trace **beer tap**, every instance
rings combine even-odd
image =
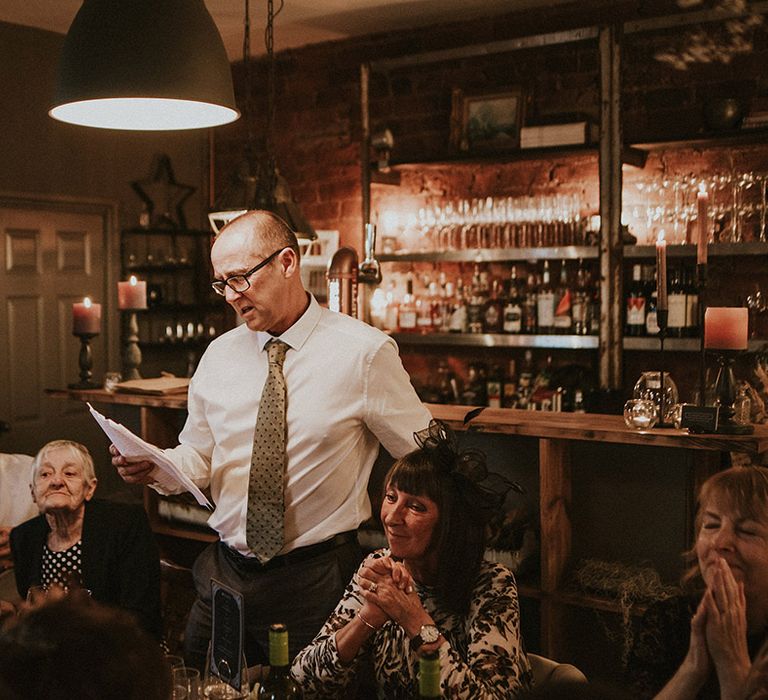
[[[375,257],[376,228],[374,224],[367,223],[365,226],[365,259],[359,264],[358,281],[359,283],[375,285],[381,283],[382,277],[379,261]]]

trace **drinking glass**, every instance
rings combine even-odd
[[[200,673],[196,668],[183,667],[172,669],[172,700],[199,700],[200,696]]]
[[[236,670],[230,671],[229,666],[225,660],[221,659],[217,661],[216,665],[219,675],[214,674],[212,667],[212,643],[209,643],[206,661],[204,679],[202,685],[202,697],[208,700],[243,700],[249,697],[249,688],[247,666],[244,654],[241,660],[241,672],[237,675]]]
[[[633,399],[626,402],[624,409],[624,419],[627,426],[637,430],[643,430],[652,429],[658,422],[658,408],[654,401],[647,399]]]

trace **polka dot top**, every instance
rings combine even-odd
[[[43,546],[41,584],[46,587],[55,583],[67,588],[72,582],[73,577],[79,583],[82,579],[82,542],[80,540],[68,549],[61,551],[51,551],[45,543]]]

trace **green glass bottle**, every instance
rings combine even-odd
[[[440,662],[438,650],[424,653],[420,658],[419,669],[419,693],[418,697],[421,699],[428,699],[441,698],[440,673]]]
[[[272,624],[269,631],[269,652],[270,670],[268,676],[261,684],[258,697],[264,700],[300,700],[303,696],[301,688],[290,676],[290,668],[288,638],[288,630],[284,624]]]

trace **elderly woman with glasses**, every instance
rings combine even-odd
[[[366,654],[372,656],[379,698],[417,697],[418,656],[431,650],[440,653],[442,696],[478,700],[511,697],[530,687],[531,673],[521,639],[519,606],[514,575],[508,568],[484,560],[486,523],[507,495],[486,485],[495,477],[508,487],[517,487],[488,472],[482,452],[457,450],[455,438],[446,425],[434,420],[428,429],[415,434],[420,448],[397,460],[386,476],[381,518],[389,546],[370,555],[361,566],[338,605],[314,641],[297,655],[292,668],[293,677],[303,686],[306,697],[343,698],[346,686],[353,682]]]
[[[160,634],[160,572],[158,551],[145,513],[141,507],[93,499],[97,483],[92,457],[83,445],[69,440],[58,440],[46,444],[37,454],[32,465],[30,488],[41,514],[12,529],[10,538],[18,592],[22,598],[27,598],[31,588],[37,591],[75,587],[87,589],[95,600],[120,607],[132,613],[145,629],[156,636]]]

